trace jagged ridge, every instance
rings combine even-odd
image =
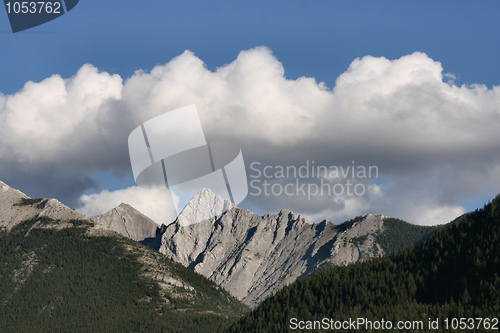
[[[223,214],[195,224],[184,225],[178,221],[164,228],[159,251],[176,261],[211,279],[249,306],[254,306],[271,294],[279,290],[284,286],[326,265],[343,265],[362,261],[382,255],[386,252],[375,239],[384,232],[384,216],[370,214],[338,226],[329,221],[313,224],[287,210],[283,210],[278,214],[257,215],[248,210],[234,207]],[[212,202],[214,198],[206,198],[204,202]],[[203,195],[216,195],[205,191]]]

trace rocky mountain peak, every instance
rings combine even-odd
[[[137,241],[143,241],[149,238],[155,237],[158,226],[155,222],[128,204],[122,203],[121,204],[104,214],[92,217],[90,218],[95,222],[107,227],[110,229],[119,233],[126,237],[130,238]]]
[[[184,208],[177,218],[177,223],[182,226],[186,226],[212,218],[221,214],[236,206],[228,200],[226,200],[221,197],[208,188],[204,188],[197,193]]]
[[[297,219],[297,216],[291,211],[287,209],[283,209],[277,214],[280,216],[284,217],[288,217],[292,219]]]
[[[123,210],[135,209],[130,205],[125,203],[121,203],[114,209],[125,209]]]

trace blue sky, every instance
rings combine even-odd
[[[262,45],[268,46],[285,66],[287,77],[312,76],[332,87],[336,79],[348,66],[353,59],[367,55],[380,56],[392,59],[417,51],[425,52],[432,58],[441,62],[447,72],[455,73],[463,83],[483,83],[490,86],[499,83],[500,67],[496,64],[499,58],[500,4],[494,1],[471,2],[465,1],[378,1],[258,1],[247,2],[235,1],[195,1],[81,0],[75,10],[60,18],[44,25],[16,34],[11,34],[5,10],[1,15],[2,63],[2,77],[9,78],[0,81],[0,92],[9,93],[19,90],[27,80],[39,81],[57,72],[64,77],[72,76],[83,63],[91,63],[102,70],[128,77],[139,68],[147,70],[170,59],[188,49],[192,51],[213,69],[233,60],[240,51]]]
[[[494,95],[493,87],[500,85],[500,3],[495,1],[468,2],[464,1],[265,1],[230,1],[82,0],[70,13],[41,26],[14,35],[10,30],[5,10],[0,10],[0,93],[8,97],[20,92],[28,81],[40,82],[56,74],[65,79],[73,78],[84,64],[91,64],[101,73],[118,74],[125,83],[140,68],[148,73],[157,65],[165,65],[188,49],[212,72],[235,61],[241,52],[264,45],[283,67],[285,78],[292,82],[303,76],[325,83],[328,89],[333,89],[339,76],[346,72],[355,59],[370,56],[392,60],[419,52],[423,53],[436,64],[441,63],[444,73],[454,75],[454,86],[482,84]],[[35,155],[32,169],[19,167],[23,162],[4,157],[4,167],[0,166],[0,179],[34,196],[55,196],[76,209],[80,195],[115,189],[133,184],[127,166],[114,168],[111,163],[89,167],[81,178],[71,175],[57,183],[57,173],[47,181],[36,181],[41,175],[34,171],[38,166]],[[395,193],[418,177],[417,165],[427,170],[421,177],[442,179],[447,177],[446,168],[452,168],[460,178],[475,166],[454,167],[454,159],[476,159],[480,165],[483,157],[498,149],[494,144],[485,148],[480,158],[478,148],[458,149],[456,155],[438,154],[431,144],[413,152],[414,162],[404,156],[405,162],[399,166],[394,150],[378,151],[376,162],[387,152],[386,165],[381,165],[383,179],[393,180],[384,190],[397,189]],[[470,176],[470,182],[478,182],[477,187],[468,192],[466,187],[456,191],[450,183],[461,182],[464,178],[450,179],[432,193],[440,192],[435,198],[424,190],[407,199],[434,198],[444,210],[448,207],[455,212],[475,208],[500,190],[496,186]],[[398,210],[390,211],[388,202],[402,204],[398,201],[376,199],[363,210],[360,203],[349,211],[343,202],[344,215],[338,215],[326,209],[327,203],[318,208],[313,204],[308,208],[291,200],[290,207],[316,219],[322,214],[332,218],[342,218],[354,212],[358,214],[370,212],[399,215],[408,219],[416,218],[417,213],[406,215]],[[265,199],[245,202],[246,206],[261,212],[280,209],[288,203],[279,200],[270,205]],[[362,145],[353,145],[351,156],[346,143],[346,153],[340,154],[345,163],[353,159],[370,163],[366,154],[361,157],[353,152],[362,151]],[[311,149],[305,142],[301,150],[314,152],[322,150],[315,140]],[[247,155],[264,161],[271,152]],[[305,158],[315,158],[304,153],[292,163],[300,165]],[[51,170],[47,161],[39,170]],[[440,162],[435,165],[427,161],[437,157]],[[492,167],[487,176],[495,175],[496,169]],[[285,163],[269,158],[268,163]],[[452,129],[459,129],[464,124],[458,124]],[[484,163],[496,163],[485,158]],[[270,144],[280,145],[271,139]]]

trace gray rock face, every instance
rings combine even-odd
[[[106,213],[98,216],[90,217],[95,222],[105,226],[112,230],[117,232],[124,236],[132,239],[136,241],[144,241],[145,239],[155,237],[158,226],[154,221],[144,215],[134,208],[127,204],[123,204],[123,203]]]
[[[257,215],[248,210],[234,207],[221,215],[192,225],[182,225],[178,220],[164,228],[159,251],[176,261],[214,281],[246,304],[253,307],[265,298],[298,278],[306,276],[316,269],[327,264],[339,265],[358,262],[383,254],[382,248],[376,243],[374,234],[383,228],[383,215],[367,215],[364,219],[349,226],[337,226],[329,221],[313,224],[287,210],[283,210],[278,214]]]

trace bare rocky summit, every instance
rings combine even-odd
[[[136,241],[143,241],[149,238],[155,238],[158,226],[155,222],[131,206],[123,203],[104,214],[92,217],[90,218],[95,222],[105,226],[114,231],[124,236],[132,239]]]
[[[220,215],[230,209],[236,207],[233,203],[215,194],[209,188],[204,188],[197,193],[183,209],[177,218],[179,225],[185,226],[206,220],[212,217]]]
[[[36,219],[47,218],[64,221],[77,219],[90,221],[89,219],[61,203],[56,199],[32,199],[25,194],[15,189],[0,181],[0,228],[3,227],[8,231],[18,224],[24,221],[35,218]]]
[[[265,298],[298,278],[306,276],[326,264],[340,265],[362,261],[383,254],[383,250],[375,241],[375,234],[383,229],[383,215],[368,215],[359,221],[338,226],[329,221],[313,224],[287,210],[283,210],[276,214],[257,215],[248,210],[234,206],[226,212],[196,224],[184,225],[178,220],[164,228],[159,251],[174,260],[209,278],[227,290],[234,296],[246,304],[253,307]],[[218,201],[211,197],[202,199],[206,202]],[[203,196],[216,196],[211,192],[204,191]]]

